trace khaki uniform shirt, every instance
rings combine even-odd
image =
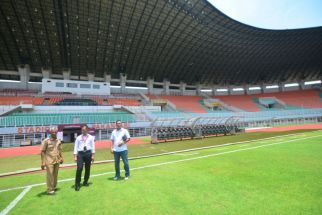
[[[48,138],[44,140],[41,145],[41,151],[45,153],[45,157],[44,157],[46,166],[47,165],[50,165],[58,163],[60,163],[62,159],[61,154],[62,149],[61,142],[60,140],[54,140],[54,141]]]

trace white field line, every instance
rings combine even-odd
[[[321,137],[322,135],[316,135],[318,136],[313,136],[302,138],[294,139],[285,141],[262,145],[246,148],[239,149],[212,154],[196,157],[189,158],[173,161],[166,162],[155,164],[148,165],[140,167],[131,168],[132,171],[135,170],[143,169],[148,168],[165,165],[178,163],[188,161],[200,159],[227,154],[243,151],[256,149],[275,145],[302,140],[306,139],[310,139],[318,137]],[[24,186],[0,190],[0,193],[13,190],[22,189],[29,187],[34,187],[44,185],[47,183],[37,183],[39,184],[35,184]],[[91,178],[106,175],[115,173],[114,172],[114,171],[112,172],[108,172],[97,174],[90,176],[93,177]],[[68,179],[64,179],[57,181],[59,182],[63,182],[72,181],[76,180],[73,178],[66,178]]]
[[[172,155],[181,156],[189,156],[198,154],[200,153],[197,152],[193,153],[182,153],[174,154]]]
[[[134,160],[138,159],[154,157],[166,155],[175,154],[185,152],[197,151],[198,150],[213,148],[218,148],[220,147],[234,145],[248,143],[257,142],[279,138],[284,137],[290,137],[294,136],[298,137],[299,136],[303,136],[303,134],[299,133],[298,134],[294,134],[282,135],[271,137],[245,141],[234,142],[223,144],[218,145],[201,147],[174,151],[170,152],[166,150],[162,149],[163,153],[160,153],[151,155],[132,157],[130,157],[129,160]],[[2,173],[1,172],[0,177],[4,176],[8,176],[18,174],[40,171],[40,168],[30,168],[28,169],[20,170],[13,172]],[[94,165],[95,164],[99,164],[104,163],[114,162],[114,160],[103,160],[99,161],[95,161]],[[72,167],[77,165],[74,163],[69,163],[71,164],[65,164],[59,166],[61,167]],[[315,133],[319,131],[314,131],[312,132],[306,132],[309,133]]]
[[[7,215],[18,203],[29,191],[31,188],[31,186],[27,186],[7,207],[3,210],[0,213],[0,215]]]

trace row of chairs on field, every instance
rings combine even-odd
[[[179,139],[186,138],[192,138],[196,135],[195,134],[192,128],[188,127],[160,127],[162,128],[158,128],[154,129],[153,134],[157,139],[158,140]]]
[[[201,135],[204,136],[221,135],[225,135],[233,133],[237,133],[239,130],[237,126],[235,125],[203,125],[205,126],[200,126]]]
[[[216,135],[225,135],[240,132],[241,128],[240,130],[237,125],[200,125],[193,128],[191,127],[162,127],[154,128],[152,131],[152,138],[156,140],[157,141],[165,141],[173,139],[182,139],[199,137],[203,137]]]

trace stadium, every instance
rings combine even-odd
[[[0,214],[228,214],[322,214],[322,130],[322,27],[277,30],[260,28],[245,24],[230,17],[205,0],[26,0],[0,0]],[[73,157],[74,144],[85,126],[95,139],[96,151],[88,187],[82,186],[78,193],[74,190],[76,166]],[[55,195],[46,195],[46,170],[41,169],[41,144],[49,138],[52,129],[57,129],[57,137],[62,143],[63,164],[59,166],[58,183]],[[131,177],[126,181],[122,170],[120,180],[114,181],[114,158],[110,152],[111,136],[119,119],[132,137],[128,142]]]

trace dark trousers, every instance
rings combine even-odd
[[[129,165],[128,160],[128,151],[126,150],[119,152],[114,152],[114,156],[115,170],[115,177],[120,177],[120,158],[121,156],[124,165],[125,175],[125,177],[129,177],[130,175]]]
[[[77,157],[77,168],[75,182],[76,185],[80,185],[82,173],[83,167],[85,162],[85,168],[84,183],[87,183],[90,176],[90,172],[91,162],[92,153],[91,151],[87,151],[85,152],[78,152]]]

